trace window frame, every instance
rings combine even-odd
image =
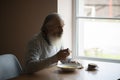
[[[104,19],[108,20],[106,19],[113,20],[120,20],[120,18],[114,18],[100,17],[81,17],[83,16],[78,17],[76,13],[78,5],[77,4],[77,0],[73,0],[72,2],[73,4],[72,11],[73,9],[72,13],[73,15],[72,16],[72,20],[73,24],[72,22],[73,26],[72,28],[73,32],[73,35],[72,46],[73,44],[72,49],[73,51],[72,58],[82,59],[89,60],[102,61],[107,62],[120,63],[120,60],[111,59],[101,58],[90,57],[84,56],[79,56],[78,47],[80,46],[77,45],[79,40],[78,39],[78,30],[79,30],[77,26],[78,26],[77,21],[77,19]]]

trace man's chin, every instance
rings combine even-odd
[[[49,40],[51,45],[56,45],[61,41],[61,37],[50,37]]]

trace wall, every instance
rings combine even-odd
[[[58,0],[58,12],[63,18],[65,23],[64,30],[63,38],[64,48],[70,48],[68,49],[72,50],[72,0]]]
[[[40,28],[41,25],[43,21],[45,16],[50,13],[53,12],[57,12],[57,0],[25,0],[0,0],[0,54],[8,53],[12,53],[16,55],[22,64],[23,64],[24,55],[26,51],[26,45],[30,38],[35,34],[39,32]]]

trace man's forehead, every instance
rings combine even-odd
[[[52,20],[48,22],[48,25],[54,26],[58,26],[56,25],[60,26],[64,26],[64,21],[62,20]]]

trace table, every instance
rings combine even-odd
[[[79,59],[80,63],[85,67],[82,69],[78,69],[74,72],[69,73],[65,73],[63,72],[58,68],[56,66],[44,69],[34,74],[30,75],[25,74],[20,76],[10,80],[116,80],[120,78],[120,63],[116,63],[104,62],[97,61],[83,60],[82,61],[80,60]],[[90,63],[94,63],[98,65],[98,70],[96,71],[89,71],[85,70],[87,69],[87,65]]]

